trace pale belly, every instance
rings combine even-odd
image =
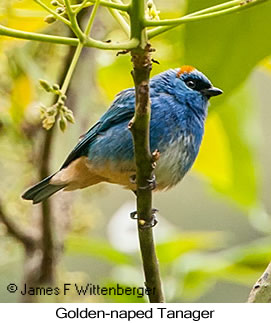
[[[180,181],[191,166],[194,160],[194,157],[188,149],[186,149],[189,139],[188,137],[185,143],[180,137],[180,139],[169,144],[165,150],[161,153],[154,172],[156,179],[156,190],[164,190],[176,185]],[[104,178],[104,181],[121,185],[128,189],[136,190],[136,185],[132,179],[130,178],[135,176],[135,166],[133,162],[123,163],[119,164],[115,162],[107,162],[107,167],[98,167],[97,174]]]
[[[65,190],[73,190],[93,185],[102,182],[112,183],[121,185],[128,189],[135,191],[136,189],[136,184],[132,179],[135,175],[135,165],[133,161],[122,161],[120,162],[107,160],[106,162],[101,162],[93,164],[87,157],[80,157],[74,161],[67,167],[58,172],[52,179],[51,183],[56,185],[63,184],[67,184]],[[161,153],[154,172],[156,179],[156,190],[165,190],[175,185],[180,181],[195,160],[187,148],[187,143],[180,139],[169,144]]]

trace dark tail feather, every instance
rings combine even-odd
[[[65,187],[65,185],[56,185],[50,184],[50,180],[54,175],[54,174],[44,179],[40,182],[30,188],[25,192],[23,193],[22,198],[28,200],[33,200],[33,204],[36,204],[46,199],[58,191]]]

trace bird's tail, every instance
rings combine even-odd
[[[22,198],[28,200],[32,200],[34,205],[35,204],[39,203],[42,201],[46,199],[52,195],[66,186],[67,185],[56,185],[50,184],[50,180],[54,175],[54,174],[44,179],[35,185],[31,187],[25,192],[23,193]]]

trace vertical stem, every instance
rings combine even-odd
[[[40,282],[45,283],[52,283],[55,278],[55,251],[52,220],[53,221],[51,200],[46,200],[41,203],[42,213],[42,242],[43,256],[42,260],[41,269]],[[45,136],[41,153],[41,161],[39,174],[41,179],[46,178],[49,174],[49,165],[52,142],[53,138],[53,134],[54,128],[45,133]]]
[[[150,151],[149,140],[150,107],[149,88],[149,79],[152,66],[150,54],[151,48],[147,41],[146,31],[143,24],[145,11],[144,0],[133,0],[129,11],[131,23],[131,39],[139,39],[139,46],[131,51],[133,66],[132,76],[134,80],[136,99],[135,114],[133,119],[130,124],[130,128],[133,136],[136,167],[137,197],[138,230],[141,254],[142,256],[146,287],[153,291],[149,296],[150,302],[164,302],[164,298],[162,288],[160,276],[159,266],[156,254],[153,235],[153,229],[149,227],[142,229],[141,223],[150,223],[152,219],[152,191],[149,189],[144,189],[148,180],[152,178],[153,173],[152,158]]]
[[[69,85],[72,76],[76,66],[81,53],[84,46],[84,43],[80,41],[77,47],[73,58],[67,73],[61,89],[62,94],[65,94]],[[93,8],[86,26],[84,33],[85,37],[88,37],[89,34],[95,18],[100,2],[100,0],[97,0]],[[74,18],[76,19],[75,15]]]

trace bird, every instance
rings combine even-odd
[[[159,152],[159,158],[154,169],[155,183],[154,191],[161,191],[169,189],[179,183],[192,166],[198,154],[204,132],[204,126],[208,111],[209,99],[223,93],[221,89],[214,87],[208,78],[201,72],[191,65],[185,65],[179,68],[169,69],[151,78],[149,83],[151,107],[150,128],[150,152]],[[58,171],[44,179],[24,192],[22,198],[26,200],[32,200],[33,204],[40,203],[60,190],[69,191],[80,189],[103,182],[118,184],[136,193],[136,168],[134,155],[132,135],[128,125],[135,112],[135,88],[129,88],[118,93],[108,110],[103,114],[98,122],[93,125],[79,141],[70,153]]]

